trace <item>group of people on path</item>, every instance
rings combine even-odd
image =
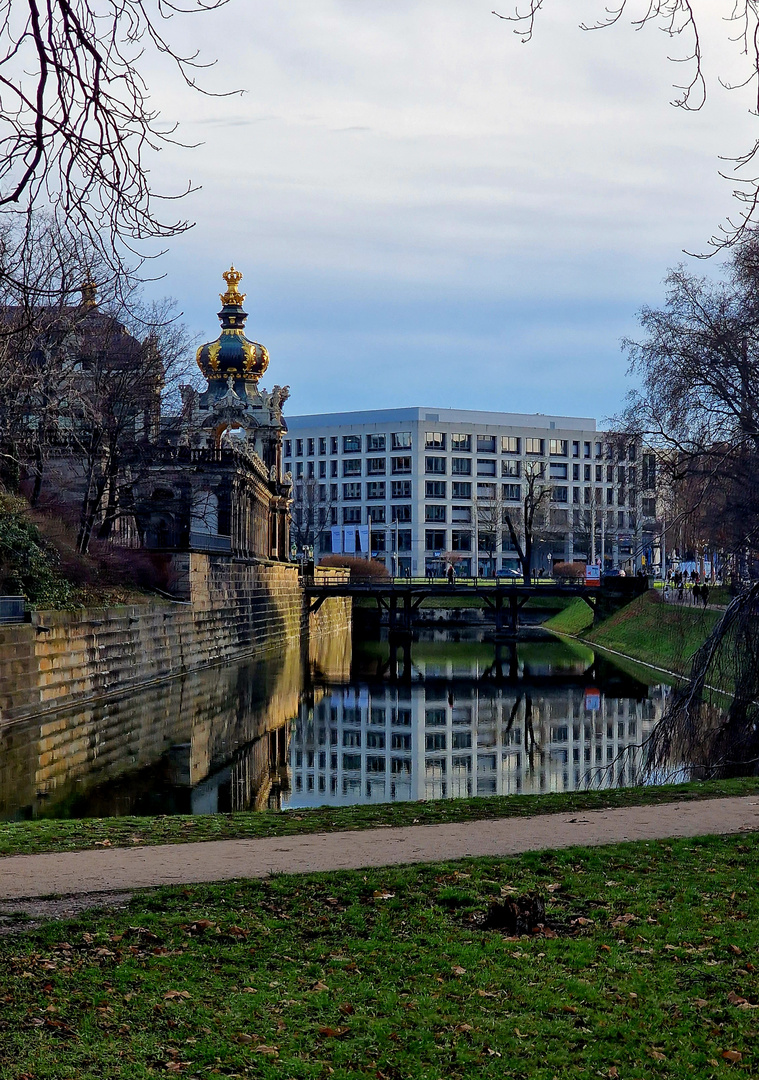
[[[706,582],[700,584],[700,576],[698,571],[693,570],[690,575],[691,587],[686,590],[689,580],[688,572],[683,573],[679,571],[675,572],[670,581],[670,575],[666,580],[663,592],[664,600],[668,602],[671,597],[671,583],[676,591],[676,598],[679,603],[685,602],[686,596],[690,597],[691,603],[695,605],[701,600],[705,609],[708,604],[709,588]]]

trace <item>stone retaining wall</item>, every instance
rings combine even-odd
[[[111,695],[216,662],[300,646],[317,655],[321,638],[335,634],[347,635],[350,628],[350,602],[329,599],[315,616],[307,613],[296,567],[282,564],[263,564],[221,556],[194,553],[176,556],[176,574],[190,600],[75,611],[46,611],[34,613],[32,623],[0,626],[0,724],[88,699]]]

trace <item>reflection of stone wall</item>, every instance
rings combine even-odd
[[[125,814],[134,809],[139,798],[158,780],[171,789],[193,788],[244,750],[243,756],[262,765],[254,770],[259,784],[268,784],[269,735],[287,727],[297,714],[300,689],[300,650],[296,641],[276,655],[192,672],[181,678],[166,680],[107,701],[93,701],[0,728],[0,818],[23,812],[35,814],[61,810],[69,801],[83,814]],[[150,771],[141,787],[140,772]]]
[[[113,694],[218,661],[300,645],[303,631],[308,628],[308,651],[322,649],[322,639],[335,633],[344,637],[350,626],[350,602],[336,599],[327,601],[317,615],[307,616],[295,566],[264,565],[226,557],[192,553],[176,557],[178,581],[184,580],[190,601],[182,603],[156,603],[72,612],[36,612],[32,624],[0,626],[0,723],[66,705],[70,702]]]

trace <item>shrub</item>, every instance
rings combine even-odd
[[[375,560],[368,560],[349,555],[336,554],[326,556],[320,560],[319,566],[350,569],[351,582],[362,582],[383,581],[391,579],[389,572],[383,564]]]
[[[583,562],[576,561],[574,562],[558,562],[553,564],[553,576],[558,581],[575,582],[584,580],[586,564]]]

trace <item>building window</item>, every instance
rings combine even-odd
[[[303,456],[303,439],[296,439],[296,456]]]
[[[556,480],[564,480],[568,479],[568,465],[565,463],[555,462],[551,462],[549,466],[549,479]]]
[[[568,488],[565,486],[554,486],[552,490],[552,501],[559,503],[568,503]]]
[[[425,498],[446,499],[446,481],[426,481],[425,486]]]
[[[521,464],[519,460],[514,460],[502,459],[501,464],[501,475],[505,477],[519,477]]]
[[[568,440],[552,439],[549,442],[549,454],[553,456],[568,456]]]
[[[643,454],[642,461],[642,487],[649,490],[654,489],[656,484],[656,463],[655,454]]]
[[[343,469],[342,473],[344,477],[351,476],[360,476],[362,463],[360,459],[343,459]]]
[[[452,506],[452,522],[457,523],[471,523],[472,517],[472,510],[470,506]]]
[[[385,523],[385,505],[378,506],[374,506],[368,507],[367,516],[368,514],[368,521],[375,523]],[[376,544],[373,544],[375,550],[379,550]],[[384,548],[384,533],[383,536],[383,550]]]
[[[572,467],[572,479],[575,481],[579,481],[580,477],[580,468],[579,464],[575,463]]]
[[[406,499],[411,498],[411,481],[405,480],[401,481],[392,481],[391,486],[391,499]]]
[[[458,499],[467,499],[471,498],[471,482],[453,481],[452,484],[452,497]]]
[[[544,452],[544,440],[539,438],[525,438],[525,453],[532,455],[542,455]]]
[[[372,548],[373,552],[386,551],[386,533],[382,531],[372,534]],[[385,523],[384,511],[385,513],[385,507],[369,507],[369,517],[372,522]],[[374,511],[382,514],[381,518],[374,518]]]
[[[468,552],[472,550],[472,534],[468,531],[460,531],[454,530],[452,533],[452,551],[463,551]]]
[[[326,455],[327,449],[326,450],[327,444],[326,437],[319,437],[319,455]]]
[[[591,476],[591,468],[592,468],[589,464],[585,464],[583,468],[583,478],[586,482],[590,482],[592,477]]]
[[[586,458],[590,458],[591,454],[591,444],[588,440],[583,443],[583,456]]]
[[[411,522],[411,505],[394,505],[391,509],[391,520],[394,522]]]
[[[338,477],[338,463],[336,459],[332,459],[330,462],[330,477]]]
[[[429,523],[444,523],[446,520],[446,507],[442,505],[433,504],[425,507],[425,521]]]
[[[618,511],[617,518],[618,529],[623,529],[625,524],[625,516],[624,511]]]
[[[595,483],[603,483],[603,466],[599,465],[595,465]]]
[[[330,497],[333,501],[338,499],[338,484],[330,484]]]
[[[330,436],[330,454],[334,455],[338,453],[338,436]]]
[[[315,450],[315,438],[307,438],[307,456],[314,456]]]
[[[644,517],[651,518],[656,518],[656,498],[644,498],[642,501],[642,512]]]
[[[573,487],[573,503],[578,504],[580,503],[580,487]]]
[[[325,460],[319,460],[319,478],[322,479],[326,478],[326,464],[327,464]]]
[[[384,481],[367,482],[367,499],[384,499],[386,492],[386,485]]]
[[[284,456],[288,458],[292,456],[291,441],[292,440],[288,439],[284,441]]]
[[[296,479],[302,479],[303,475],[303,462],[299,460],[296,464]]]
[[[602,446],[601,442],[595,442],[595,458],[602,458]]]
[[[319,484],[319,499],[320,503],[325,503],[327,499],[327,488],[326,484]]]
[[[451,470],[453,475],[471,475],[472,471],[472,464],[471,459],[465,458],[457,458],[455,457],[451,459]]]
[[[287,460],[284,464],[284,469],[285,473],[291,473],[292,475],[292,463],[288,461]]]
[[[425,550],[430,551],[443,551],[446,546],[446,534],[445,530],[425,530]]]
[[[626,500],[625,492],[623,490],[619,490],[618,493],[617,505],[624,507]],[[609,489],[610,492],[613,489]],[[609,501],[607,498],[607,504]]]
[[[330,507],[330,519],[333,526],[338,524],[338,511],[337,507]]]
[[[404,473],[411,473],[411,457],[395,457],[391,459],[391,470],[393,474]]]
[[[411,432],[397,432],[391,434],[391,446],[393,450],[404,449],[411,448]]]
[[[496,498],[497,486],[495,483],[477,483],[477,495],[478,499],[482,499],[491,500]]]
[[[455,452],[471,452],[471,434],[453,433],[451,436],[451,450]]]
[[[361,507],[343,507],[343,524],[361,524]]]
[[[477,476],[496,476],[496,460],[478,459],[477,462]]]
[[[386,438],[385,434],[371,433],[373,434],[367,434],[366,441],[367,452],[385,451],[386,447]]]
[[[404,552],[411,551],[412,547],[412,535],[411,531],[402,530],[397,532],[398,540],[398,552]]]
[[[521,451],[520,446],[521,442],[520,438],[511,436],[501,436],[501,449],[503,453],[516,454],[520,454]]]
[[[584,504],[590,504],[591,500],[590,496],[591,492],[591,488],[585,486],[584,491]]]
[[[343,437],[343,453],[353,453],[360,452],[361,448],[361,437],[358,435],[347,435]]]
[[[315,475],[314,468],[314,461],[307,461],[307,475],[309,479],[313,479]]]
[[[425,448],[428,449],[445,450],[446,444],[445,434],[441,432],[426,432],[425,439]]]
[[[356,483],[347,483],[343,484],[343,498],[346,500],[361,500],[361,482]]]
[[[572,457],[580,457],[580,445],[579,441],[572,441]]]
[[[443,457],[428,457],[425,458],[425,469],[426,473],[439,474],[444,474],[446,471],[446,459]]]
[[[521,484],[511,484],[507,483],[502,485],[502,495],[504,500],[512,502],[521,500]]]
[[[481,435],[480,433],[477,437],[477,451],[481,453],[496,453],[496,435]]]
[[[367,458],[367,475],[384,475],[386,471],[386,458]]]

